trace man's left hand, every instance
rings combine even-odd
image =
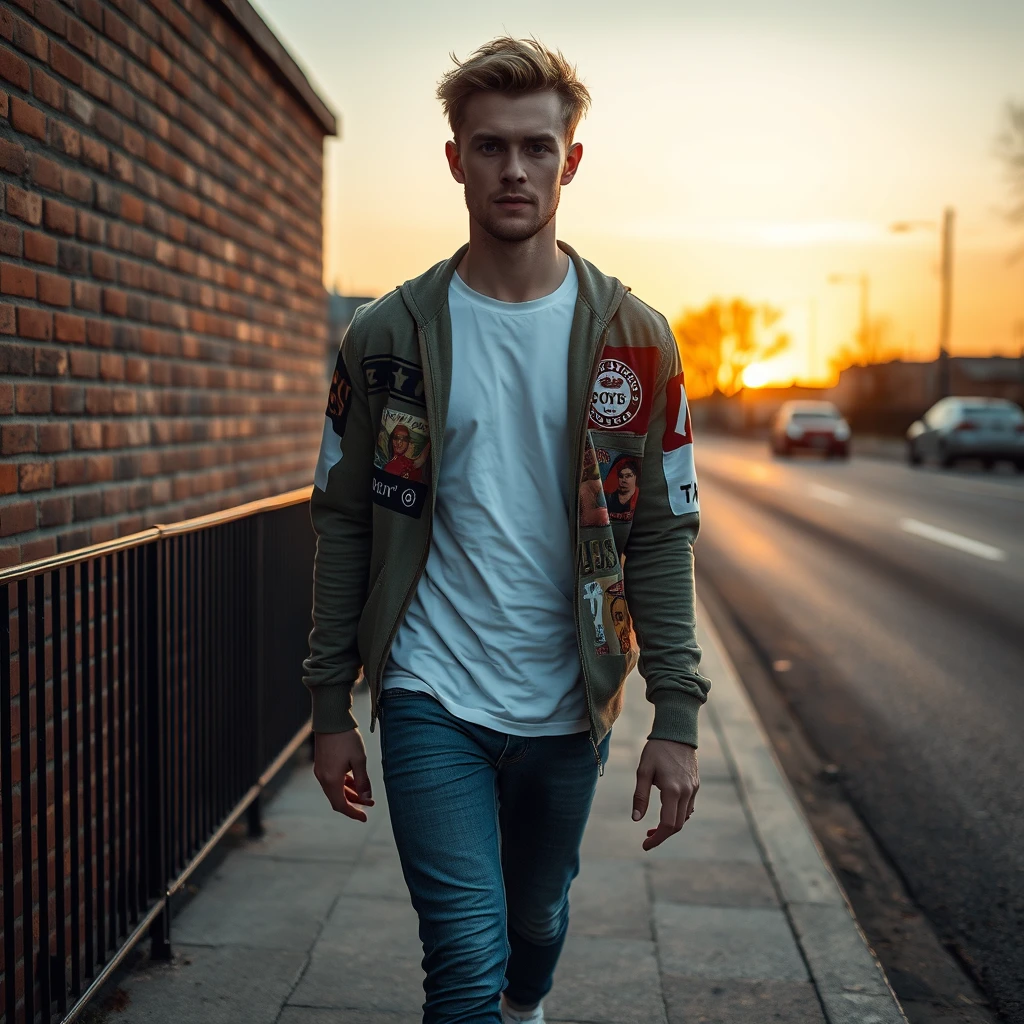
[[[647,812],[652,785],[657,787],[661,794],[661,815],[658,827],[648,830],[642,849],[649,851],[680,830],[685,822],[693,813],[699,781],[696,749],[688,744],[660,739],[647,740],[641,756],[637,772],[637,783],[633,801],[633,821],[640,821]]]

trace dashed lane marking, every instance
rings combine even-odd
[[[843,491],[818,484],[811,484],[809,488],[809,492],[811,496],[817,499],[830,504],[841,507],[848,506],[852,500],[850,495]]]
[[[951,548],[960,550],[990,561],[1004,561],[1007,555],[1003,550],[993,546],[915,519],[905,518],[900,520],[900,528],[908,533],[928,539]]]

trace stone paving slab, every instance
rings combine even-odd
[[[702,780],[693,817],[678,836],[649,854],[640,849],[646,830],[657,819],[657,798],[641,824],[630,821],[636,766],[652,718],[640,677],[631,677],[582,849],[581,872],[571,892],[570,932],[546,1011],[550,1024],[743,1024],[780,1021],[796,1024],[906,1024],[805,822],[726,655],[706,625],[700,630],[708,673],[714,681],[711,704],[702,714],[700,760]],[[129,1003],[109,1024],[179,1024],[183,1021],[248,1024],[407,1024],[419,1021],[423,994],[417,926],[394,845],[380,773],[378,736],[365,733],[376,805],[364,825],[331,812],[303,751],[296,755],[291,776],[267,804],[265,837],[237,843],[171,927],[176,956],[171,967],[143,966],[116,978]],[[364,691],[357,697],[357,717],[365,723],[369,715]]]

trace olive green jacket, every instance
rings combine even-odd
[[[655,717],[651,736],[697,745],[697,716],[711,683],[698,672],[701,651],[695,639],[693,544],[698,531],[699,509],[689,419],[677,346],[664,318],[560,242],[575,264],[580,287],[570,334],[568,395],[573,535],[576,566],[576,622],[581,668],[595,749],[622,709],[624,680],[638,660]],[[351,691],[362,669],[372,698],[372,730],[387,656],[428,557],[437,480],[445,472],[444,447],[452,355],[448,294],[450,281],[466,247],[449,259],[357,311],[340,349],[331,386],[310,508],[317,539],[313,586],[313,625],[302,679],[312,694],[312,725],[316,732],[339,732],[354,728]],[[639,486],[626,502],[616,490],[623,459],[639,477]]]

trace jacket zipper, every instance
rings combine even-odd
[[[433,508],[436,495],[436,474],[431,470],[431,504],[427,538],[418,567],[398,613],[392,625],[376,671],[371,692],[371,710],[370,733],[374,731],[378,715],[382,679],[388,656],[401,622],[414,595],[428,558],[432,538],[433,518]],[[425,358],[426,346],[422,328],[417,327],[417,331],[424,343],[422,349],[424,353],[423,366],[425,393],[429,395],[428,412],[428,424],[430,421],[431,404],[435,410],[437,405],[432,385],[432,380],[429,370],[429,361]],[[435,424],[430,424],[432,432]]]
[[[575,509],[576,513],[573,525],[574,544],[573,549],[575,590],[573,603],[577,643],[583,677],[588,716],[590,723],[590,740],[598,767],[599,777],[604,775],[604,767],[595,736],[593,706],[587,669],[587,663],[583,647],[579,613],[579,590],[581,582],[579,572],[579,484],[586,441],[590,402],[590,390],[588,386],[582,418],[578,421],[576,455],[574,471],[574,484],[576,495]],[[588,379],[591,387],[596,374],[608,328],[607,325],[600,335],[592,361]]]

